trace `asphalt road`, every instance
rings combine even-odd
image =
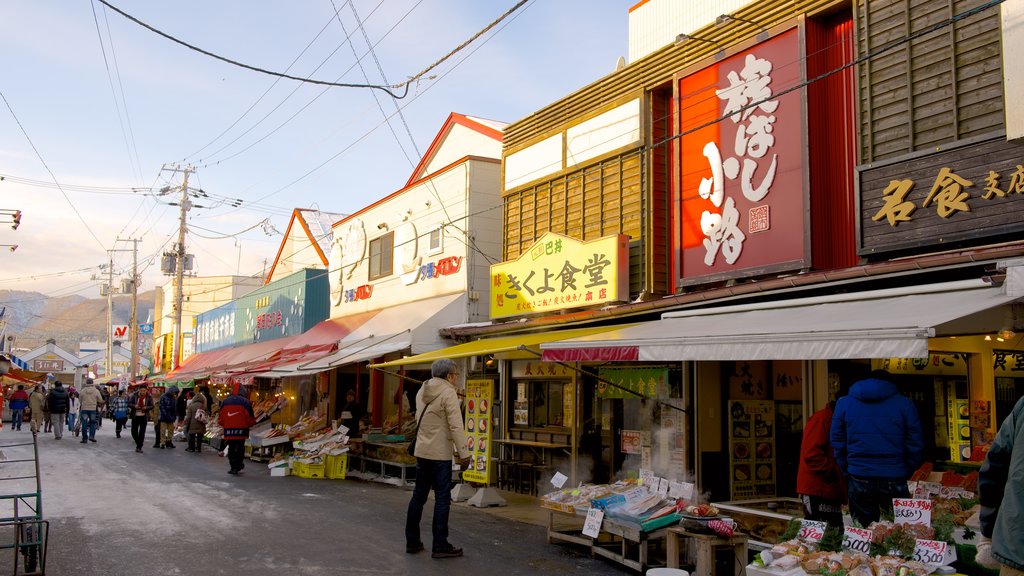
[[[59,442],[50,435],[39,434],[43,514],[51,523],[46,572],[58,575],[350,575],[540,575],[553,574],[620,575],[634,572],[569,545],[547,544],[543,527],[513,521],[461,504],[453,506],[450,520],[451,542],[466,549],[464,558],[432,560],[428,552],[405,554],[403,529],[410,489],[359,480],[313,480],[294,477],[270,478],[265,465],[248,462],[241,477],[229,476],[227,461],[209,449],[200,454],[184,453],[184,444],[173,450],[153,450],[151,429],[144,454],[136,454],[129,433],[115,439],[113,423],[106,420],[94,443],[84,445],[67,432]],[[4,423],[0,445],[29,439],[28,426],[15,433]],[[24,464],[0,463],[0,477],[9,478],[28,471]],[[24,481],[0,480],[0,495],[26,489]],[[429,547],[431,499],[423,516],[422,534]],[[10,573],[11,552],[0,550],[0,573]],[[9,461],[26,454],[28,447],[3,448]]]

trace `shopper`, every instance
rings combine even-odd
[[[136,445],[136,452],[141,453],[145,441],[146,427],[155,403],[151,395],[147,386],[141,385],[133,395],[129,397],[129,404],[132,417],[131,426],[131,433]]]
[[[224,430],[224,439],[227,445],[227,455],[230,467],[228,474],[236,475],[240,473],[244,467],[244,444],[249,435],[249,430],[255,423],[253,408],[247,397],[247,390],[240,383],[234,383],[232,393],[221,401],[218,421]]]
[[[838,464],[829,438],[835,405],[835,401],[831,401],[811,416],[803,431],[796,485],[797,492],[802,498],[805,519],[826,521],[830,527],[842,528],[843,524],[842,507],[846,500],[846,490],[843,476]]]
[[[980,522],[982,538],[977,547],[978,551],[976,560],[990,568],[1000,568],[1000,576],[1024,576],[1024,533],[1021,529],[1024,524],[1024,396],[1017,401],[1013,410],[1000,426],[980,470],[978,483],[980,510]]]
[[[921,463],[923,447],[923,436],[918,413],[911,400],[902,395],[891,381],[891,375],[885,370],[874,370],[868,378],[854,383],[848,395],[838,400],[833,417],[830,437],[837,461],[846,481],[850,514],[863,528],[878,520],[882,510],[891,511],[893,498],[910,498],[907,481]]]
[[[73,387],[69,387],[68,394],[69,401],[67,414],[65,419],[68,431],[73,431],[77,419],[80,411],[80,401],[78,392]]]
[[[457,394],[458,374],[455,362],[450,359],[441,359],[434,362],[431,367],[432,378],[423,384],[416,398],[419,416],[415,443],[416,471],[415,487],[408,507],[405,532],[407,553],[416,553],[424,549],[420,534],[420,523],[424,506],[432,488],[435,502],[432,524],[432,558],[461,557],[464,551],[448,542],[448,523],[451,501],[451,484],[453,445],[458,450],[462,469],[466,470],[472,461],[467,448],[460,402]]]
[[[9,399],[9,406],[11,413],[11,430],[20,431],[23,423],[25,410],[29,405],[29,395],[25,390],[24,384],[19,384],[16,389],[11,395]]]
[[[175,449],[173,442],[173,436],[177,414],[176,408],[178,389],[176,386],[171,386],[167,390],[159,399],[159,415],[160,429],[159,442],[164,448]]]
[[[80,415],[82,422],[82,436],[81,443],[92,442],[96,442],[95,435],[100,415],[104,405],[102,394],[95,386],[92,378],[86,378],[85,382],[80,393]]]
[[[175,399],[176,421],[179,425],[183,423],[187,414],[187,405],[193,394],[193,390],[191,389],[182,388]]]
[[[46,404],[49,410],[52,431],[56,440],[62,439],[63,432],[69,403],[67,390],[64,387],[62,382],[58,380],[54,384],[46,399]]]
[[[188,440],[187,452],[201,452],[202,442],[202,438],[205,433],[208,414],[206,408],[206,398],[201,394],[195,394],[188,403],[184,419],[183,424]]]
[[[44,387],[42,391],[44,396],[44,399],[42,403],[42,414],[43,432],[47,433],[51,432],[52,424],[50,417],[49,403],[48,402],[49,391]]]
[[[128,398],[125,389],[122,388],[118,390],[117,394],[110,402],[110,406],[113,418],[115,422],[115,434],[117,438],[121,438],[121,432],[125,427],[128,420],[129,410]]]
[[[30,428],[33,433],[38,433],[44,425],[45,407],[46,402],[45,387],[41,384],[37,384],[34,388],[29,398],[30,419],[31,418]]]
[[[360,427],[360,420],[363,414],[362,407],[356,399],[356,394],[354,390],[348,390],[346,394],[346,403],[342,410],[342,424],[349,429],[348,434],[349,438],[361,438]]]

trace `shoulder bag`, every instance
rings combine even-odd
[[[411,456],[415,457],[415,453],[416,443],[418,436],[418,430],[424,416],[426,412],[433,400],[432,400],[422,409],[421,413],[417,422],[416,432],[417,436],[410,442],[407,448],[407,453]]]

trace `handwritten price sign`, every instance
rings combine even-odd
[[[807,519],[801,521],[801,526],[798,535],[798,539],[808,542],[819,542],[822,540],[827,523],[822,521],[805,520]]]
[[[904,499],[894,498],[893,501],[894,520],[896,524],[921,524],[930,526],[931,522],[932,504],[931,500],[927,499]]]
[[[929,565],[938,566],[947,563],[948,546],[946,542],[939,541],[918,539],[916,541],[913,559]]]
[[[582,532],[583,535],[589,536],[596,539],[599,535],[604,513],[603,510],[595,508],[590,508],[587,514]]]
[[[848,550],[869,554],[870,550],[872,534],[870,530],[852,527],[845,527],[842,548]]]
[[[691,501],[695,487],[693,483],[670,481],[669,496],[673,498],[681,498],[687,501]]]

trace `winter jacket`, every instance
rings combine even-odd
[[[46,412],[46,396],[40,389],[35,389],[30,396],[29,401],[30,408],[33,415],[40,414]]]
[[[68,413],[78,415],[80,411],[80,401],[78,396],[73,396],[69,395]]]
[[[153,397],[148,392],[145,396],[141,396],[138,391],[129,396],[129,413],[130,417],[144,416],[148,416],[153,409],[155,404]]]
[[[159,422],[173,423],[177,418],[176,402],[177,398],[178,388],[172,385],[165,393],[160,396],[159,403]]]
[[[9,408],[12,410],[24,410],[29,404],[29,394],[24,390],[17,390],[12,393],[9,399]]]
[[[842,472],[837,463],[829,438],[833,416],[833,409],[831,405],[827,405],[812,415],[803,432],[796,486],[798,494],[814,496],[836,502],[844,502],[847,497]]]
[[[248,399],[239,394],[231,394],[221,402],[218,421],[224,430],[224,440],[240,440],[249,437],[249,428],[255,424],[255,419],[253,409]]]
[[[861,479],[892,481],[906,481],[921,463],[924,444],[922,430],[917,411],[911,400],[902,395],[894,384],[885,380],[869,378],[855,383],[848,394],[837,401],[832,421],[830,437],[838,464],[843,473]]]
[[[184,423],[187,428],[187,432],[191,434],[203,434],[206,430],[206,423],[196,419],[196,413],[200,410],[206,411],[206,398],[201,394],[196,394],[188,403]]]
[[[101,392],[92,384],[85,384],[80,393],[81,411],[97,411],[103,404],[103,398]]]
[[[1017,401],[1013,410],[1000,426],[979,473],[978,488],[979,492],[981,533],[990,538],[993,556],[1004,564],[1020,570],[1024,570],[1024,520],[1024,396]]]
[[[49,412],[53,414],[66,414],[68,410],[68,391],[64,388],[55,386],[47,396],[47,403]]]
[[[187,405],[189,401],[186,395],[186,391],[183,389],[178,395],[175,400],[176,402],[176,416],[179,421],[183,421],[187,414]]]
[[[460,460],[470,457],[465,434],[460,402],[455,387],[448,380],[440,378],[432,378],[424,383],[417,395],[417,417],[419,424],[416,436],[415,457],[432,460],[451,461],[454,453],[453,446],[458,452]]]

